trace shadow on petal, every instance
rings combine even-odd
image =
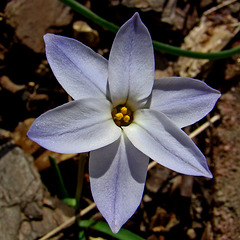
[[[117,233],[121,227],[134,213],[139,205],[140,204],[144,188],[148,163],[148,157],[135,148],[127,138],[123,131],[121,137],[113,143],[105,147],[96,150],[90,153],[89,166],[90,181],[92,194],[95,202],[99,210],[108,223],[111,229],[115,233]]]
[[[91,161],[91,178],[99,178],[101,177],[108,171],[112,164],[118,151],[120,143],[120,138],[117,140],[109,145],[99,149],[96,151],[94,151],[90,152],[90,159],[92,156],[95,160],[96,161]],[[98,154],[97,155],[97,156],[94,155]]]
[[[136,149],[132,143],[129,140],[125,134],[123,135],[125,135],[124,139],[126,147],[127,145],[126,151],[128,162],[129,167],[132,177],[139,183],[145,183],[146,179],[146,174],[144,174],[142,173],[146,171],[146,166],[147,166],[149,161],[146,161],[145,157],[144,160],[142,157],[143,153]]]

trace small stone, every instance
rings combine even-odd
[[[78,20],[80,21],[75,21],[73,24],[73,28],[74,32],[73,35],[75,39],[77,39],[87,45],[91,47],[96,47],[98,44],[100,40],[98,32],[90,27],[86,22],[82,21]]]
[[[147,203],[152,201],[152,199],[148,194],[144,194],[143,198],[143,202]]]
[[[195,239],[197,235],[196,234],[195,230],[192,228],[191,228],[187,230],[187,235],[189,238],[190,239]]]

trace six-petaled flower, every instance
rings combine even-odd
[[[139,205],[143,194],[149,157],[162,165],[183,174],[212,177],[205,158],[193,142],[181,129],[186,126],[194,123],[204,117],[214,106],[220,95],[218,91],[211,88],[201,81],[189,78],[173,77],[154,80],[154,54],[150,35],[137,13],[122,26],[115,37],[108,61],[104,58],[76,40],[47,33],[44,37],[46,45],[46,53],[48,61],[58,81],[66,91],[74,100],[45,113],[35,120],[28,133],[29,138],[46,148],[52,151],[63,153],[73,153],[90,152],[89,164],[90,180],[92,194],[98,208],[107,221],[113,232],[118,232],[121,227],[133,214]]]

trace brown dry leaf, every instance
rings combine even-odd
[[[130,8],[139,8],[143,11],[147,11],[152,10],[159,12],[161,12],[162,11],[165,4],[166,0],[123,0],[121,3],[121,4]],[[115,3],[113,4],[116,4],[115,1],[111,0]]]
[[[211,222],[207,222],[203,233],[201,239],[202,240],[213,240],[213,232]]]
[[[36,158],[34,163],[38,170],[41,171],[50,167],[49,159],[49,155],[50,156],[54,158],[55,158],[56,162],[59,163],[63,161],[68,160],[78,155],[79,154],[62,154],[54,152],[48,151],[50,150],[45,150],[41,155]]]
[[[25,85],[18,85],[13,82],[8,78],[10,77],[8,77],[4,75],[5,76],[0,77],[0,83],[1,87],[12,93],[15,93],[19,91],[24,89],[25,87]]]
[[[0,61],[3,61],[5,59],[5,55],[8,51],[6,47],[4,47],[1,43],[0,46]]]
[[[151,219],[150,228],[153,232],[168,232],[174,227],[179,224],[179,220],[177,219],[175,214],[168,214],[166,210],[160,207],[157,207],[155,214]]]
[[[168,1],[167,2],[166,7],[165,7],[163,12],[162,15],[162,19],[161,17],[162,22],[163,22],[173,25],[175,21],[174,21],[176,17],[176,10],[177,4],[177,0],[170,0]]]
[[[28,130],[32,124],[35,119],[33,118],[29,118],[18,124],[18,125],[13,132],[13,138],[16,144],[20,146],[24,151],[24,152],[29,154],[31,155],[38,150],[39,150],[40,146],[28,138],[27,135],[26,136]]]
[[[164,167],[163,167],[159,164],[158,163],[155,167],[150,170],[149,171],[148,178],[146,182],[146,189],[151,192],[153,193],[157,193],[160,189],[161,188],[163,183],[168,179],[170,172],[170,170]]]
[[[169,221],[166,226],[165,229],[165,231],[169,231],[174,227],[179,224],[180,221],[179,221],[174,213],[172,214],[171,215]]]
[[[16,144],[20,146],[24,151],[26,153],[37,156],[36,157],[35,162],[34,162],[39,171],[43,170],[49,167],[50,165],[48,157],[51,156],[55,158],[57,163],[70,159],[77,155],[78,154],[63,154],[52,152],[43,148],[33,141],[28,138],[27,136],[27,132],[35,119],[33,118],[29,118],[20,123],[19,124],[16,128],[13,133],[13,138]]]
[[[178,175],[174,177],[171,181],[172,184],[171,185],[170,193],[171,195],[176,191],[174,190],[179,189],[182,183],[182,179],[183,177],[182,175]]]
[[[159,15],[158,15],[160,21],[166,23],[170,25],[175,29],[180,30],[186,30],[191,28],[196,21],[198,17],[198,16],[197,8],[195,6],[193,10],[191,8],[192,4],[191,4],[187,1],[181,2],[179,5],[179,1],[175,0],[121,0],[123,1],[117,0],[110,0],[111,7],[112,6],[116,6],[120,4],[125,6],[129,8],[135,8],[139,9],[143,12],[149,11],[153,11],[158,12],[163,14]]]
[[[228,14],[229,15],[221,16],[221,21],[219,21],[219,18],[215,15],[211,17],[203,15],[198,26],[197,26],[185,37],[184,42],[180,48],[200,52],[217,52],[222,50],[237,33],[239,30],[239,24],[237,19]],[[210,60],[204,59],[195,59],[183,57],[179,57],[176,66],[180,76],[187,77],[195,77],[199,74],[209,61]]]
[[[77,39],[82,42],[91,47],[96,47],[98,44],[100,40],[100,38],[98,32],[90,27],[86,22],[78,20],[73,23],[73,35],[75,39]]]
[[[182,179],[180,190],[180,194],[182,197],[186,197],[190,198],[192,194],[192,192],[194,180],[193,176],[185,175],[184,176],[183,174]]]
[[[155,72],[155,77],[153,78],[158,79],[168,77],[170,77],[174,75],[172,66],[167,67],[166,69],[162,70],[156,69]]]
[[[150,223],[149,229],[153,230],[155,232],[165,231],[165,226],[164,228],[166,221],[167,221],[169,216],[167,212],[164,208],[162,208],[159,206],[158,206],[155,213],[151,218],[151,222]]]

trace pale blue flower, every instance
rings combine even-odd
[[[204,117],[214,106],[220,95],[218,91],[211,88],[201,81],[193,79],[176,77],[159,79],[154,81],[154,54],[150,35],[137,13],[122,26],[116,36],[110,54],[109,61],[74,39],[48,34],[44,36],[47,58],[54,74],[62,86],[74,100],[43,114],[35,120],[28,133],[29,138],[46,148],[52,151],[63,153],[73,153],[90,152],[89,166],[91,189],[94,200],[99,210],[107,221],[113,232],[118,232],[122,225],[133,215],[140,203],[144,188],[149,157],[166,167],[183,174],[212,177],[207,165],[206,159],[190,138],[180,128],[194,123]]]

